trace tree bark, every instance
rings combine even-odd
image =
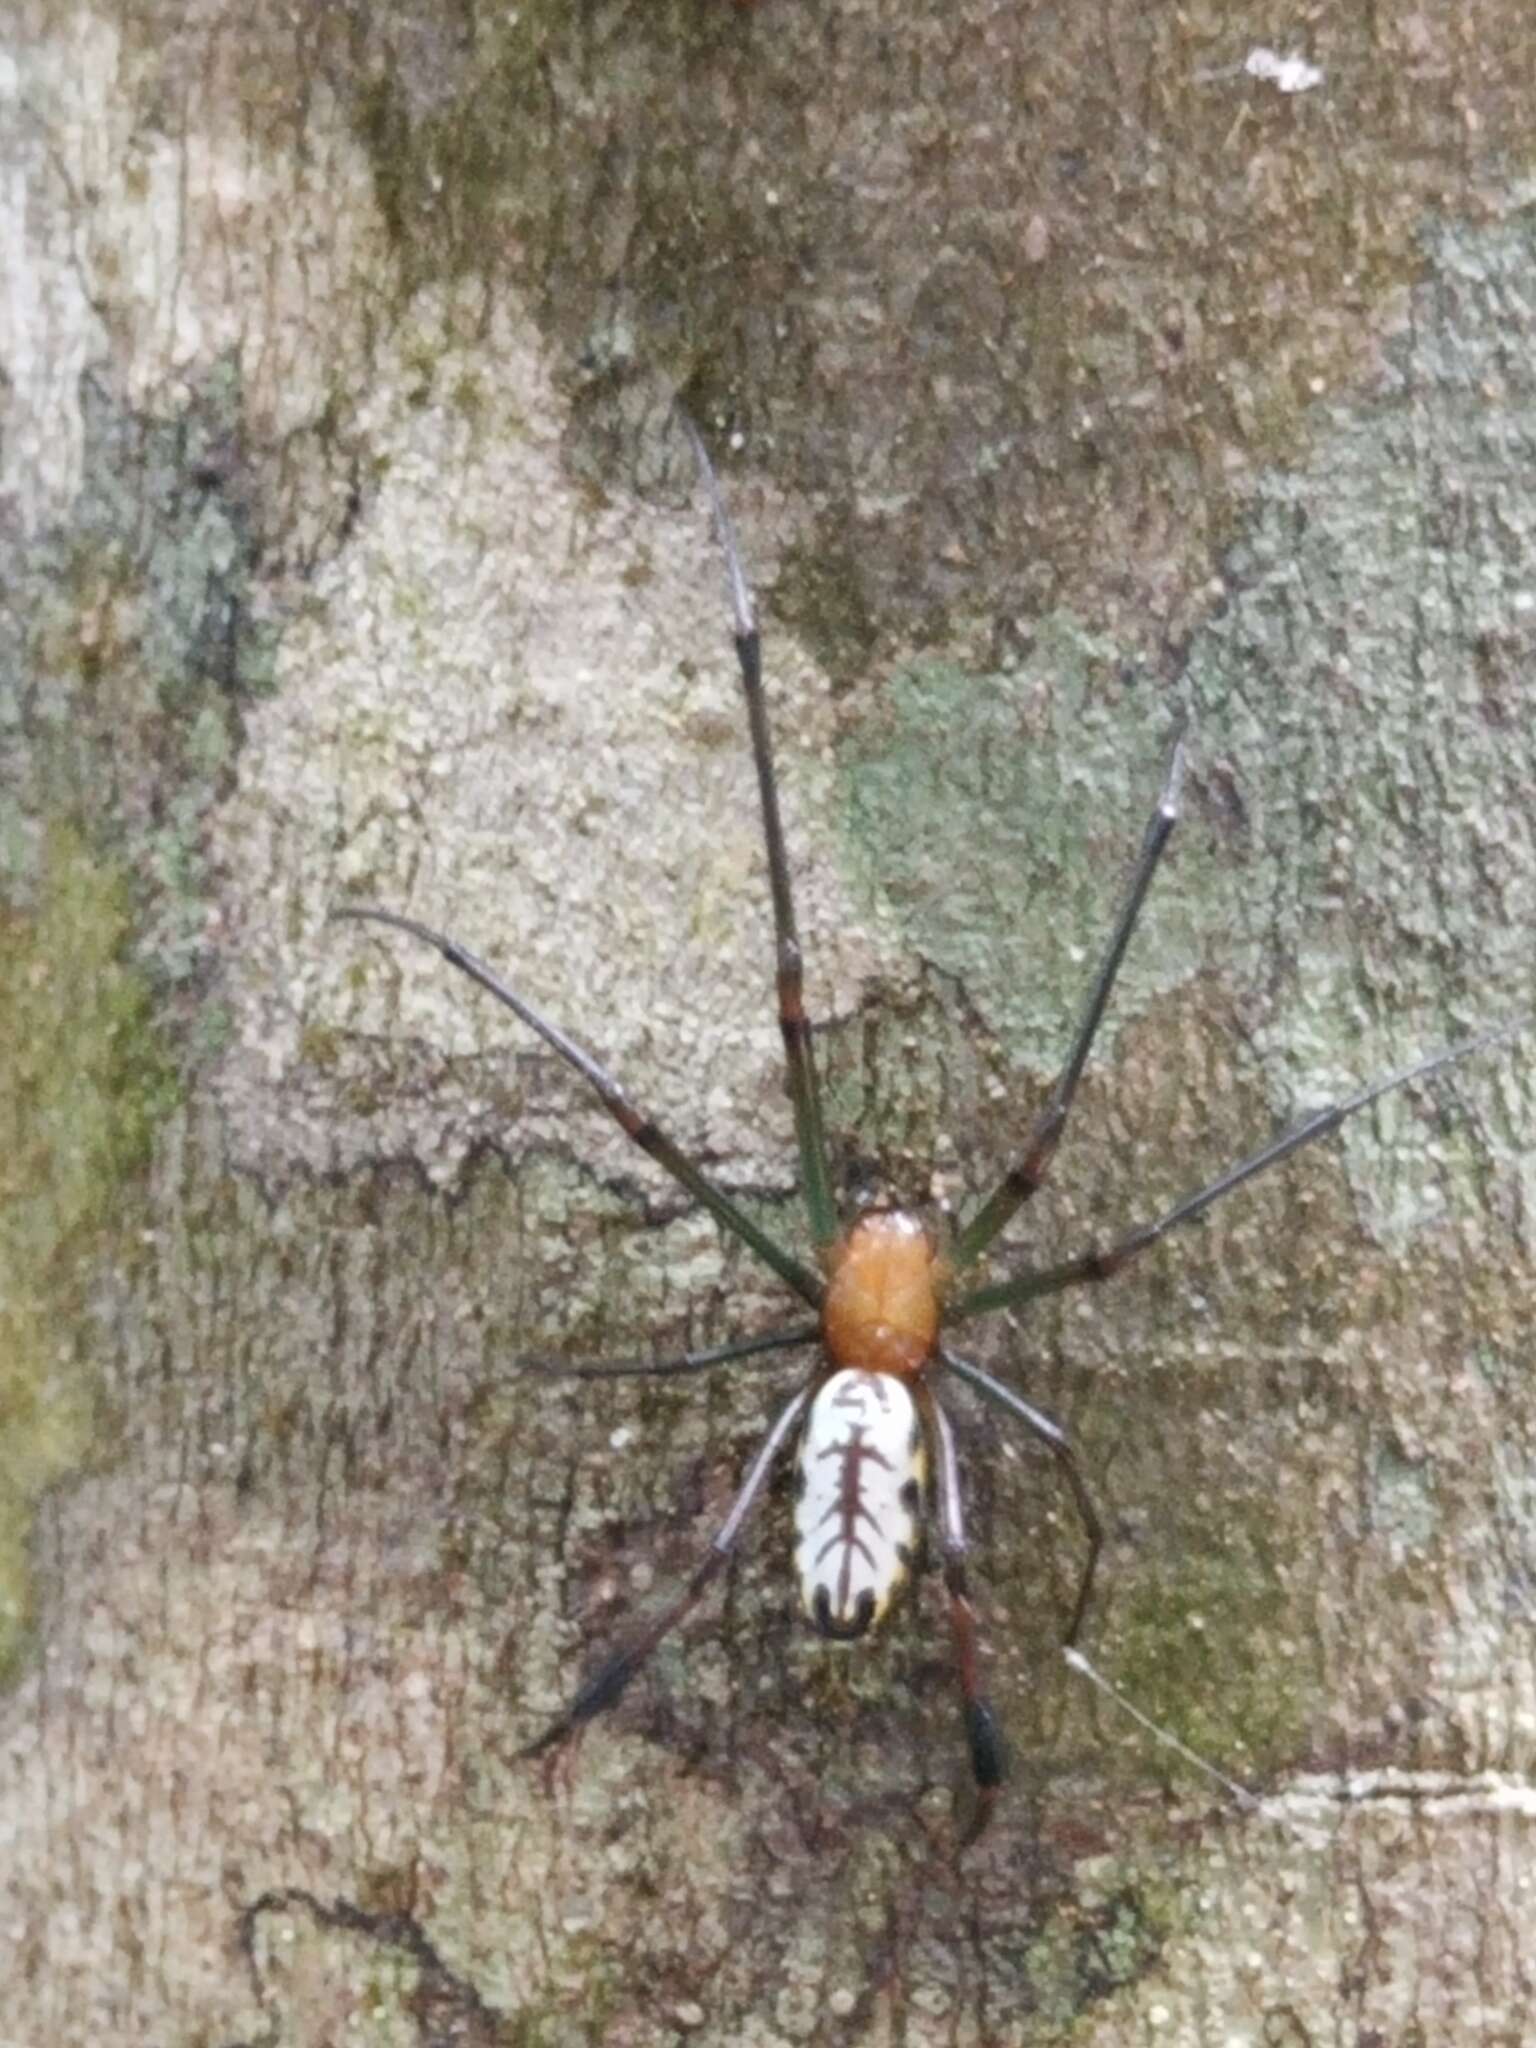
[[[1049,1461],[955,1394],[990,1692],[1010,1737],[1013,1776],[990,1834],[956,1863],[951,1802],[965,1765],[940,1587],[928,1573],[878,1644],[840,1654],[796,1619],[781,1485],[711,1599],[555,1768],[517,1755],[599,1657],[692,1569],[807,1354],[669,1382],[550,1380],[527,1362],[676,1350],[797,1319],[782,1287],[631,1148],[574,1075],[424,947],[327,913],[375,902],[454,932],[581,1041],[762,1225],[803,1253],[759,830],[720,565],[672,403],[681,396],[714,450],[756,588],[838,1191],[970,1210],[1004,1171],[1054,1074],[1182,718],[1187,801],[1051,1178],[993,1269],[1064,1257],[1161,1211],[1307,1108],[1473,1031],[1529,1015],[1536,906],[1536,232],[1526,183],[1536,26],[1522,0],[1416,14],[1313,9],[1305,73],[1254,56],[1230,12],[779,0],[247,12],[179,5],[16,11],[5,190],[2,1037],[8,1047],[0,1471],[0,2038],[31,2041],[944,2044],[1523,2041],[1533,1994],[1536,1487],[1530,1042],[1499,1045],[1365,1113],[1115,1279],[974,1327],[974,1355],[1069,1427],[1110,1532],[1087,1648],[1138,1708],[1260,1796],[1227,1801],[1060,1665],[1082,1539]]]

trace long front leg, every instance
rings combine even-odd
[[[837,1231],[809,1022],[803,1004],[803,959],[798,936],[761,671],[761,644],[752,599],[718,483],[700,436],[686,415],[681,415],[710,497],[720,546],[725,557],[733,611],[734,639],[741,676],[758,783],[776,937],[776,975],[779,1016],[797,1135],[803,1185],[813,1240],[819,1251],[831,1244]]]
[[[1175,739],[1159,794],[1108,945],[1088,994],[1065,1064],[1026,1136],[1020,1156],[985,1203],[956,1238],[952,1259],[958,1270],[973,1262],[997,1236],[1020,1206],[1034,1194],[1044,1180],[1063,1131],[1082,1072],[1154,874],[1177,820],[1184,763],[1182,739]]]
[[[565,1741],[597,1714],[614,1704],[667,1635],[688,1615],[725,1564],[737,1544],[750,1511],[762,1491],[776,1457],[807,1405],[810,1388],[801,1389],[781,1412],[757,1454],[732,1505],[703,1558],[679,1594],[650,1621],[641,1632],[609,1656],[581,1688],[564,1712],[517,1754],[523,1759],[539,1755]]]
[[[956,1670],[961,1693],[965,1732],[975,1790],[974,1807],[957,1845],[957,1853],[974,1842],[989,1824],[1000,1788],[1006,1776],[1006,1747],[994,1709],[981,1693],[976,1617],[969,1591],[966,1564],[968,1553],[957,1459],[952,1427],[932,1390],[921,1384],[915,1389],[933,1450],[937,1521]]]

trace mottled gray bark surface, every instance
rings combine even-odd
[[[1536,1104],[1526,1043],[1386,1103],[1113,1283],[977,1330],[977,1355],[1070,1425],[1111,1527],[1090,1647],[1141,1708],[1264,1795],[1262,1813],[1226,1805],[1059,1666],[1081,1540],[1047,1463],[957,1397],[992,1691],[1014,1744],[1014,1781],[992,1834],[956,1868],[949,1804],[963,1761],[935,1581],[867,1653],[829,1654],[794,1619],[781,1494],[714,1600],[551,1778],[515,1758],[589,1661],[691,1565],[796,1367],[665,1384],[552,1385],[517,1362],[712,1340],[782,1317],[781,1291],[642,1161],[555,1062],[423,949],[324,919],[338,900],[378,900],[455,930],[587,1041],[765,1225],[799,1242],[759,843],[717,561],[669,404],[681,392],[718,452],[758,588],[839,1183],[964,1205],[990,1187],[1049,1079],[1182,709],[1191,715],[1187,818],[1132,955],[1051,1191],[1013,1237],[1015,1263],[1061,1255],[1163,1206],[1302,1109],[1469,1030],[1530,1012],[1536,900],[1536,186],[1529,181],[1536,31],[1525,4],[1306,11],[1305,75],[1245,62],[1275,31],[1261,11],[807,0],[247,12],[208,5],[68,8],[18,6],[4,64],[0,676],[5,1221],[0,1227],[0,2039],[28,2042],[665,2044],[1514,2043],[1528,2039],[1536,1862],[1536,1393],[1531,1356]]]

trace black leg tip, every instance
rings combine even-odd
[[[1001,1727],[993,1710],[984,1700],[967,1701],[965,1712],[966,1732],[975,1782],[979,1790],[993,1793],[1004,1781],[1007,1774],[1007,1750]]]

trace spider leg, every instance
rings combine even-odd
[[[747,1518],[766,1481],[774,1461],[809,1401],[810,1388],[801,1388],[780,1413],[756,1455],[742,1485],[706,1553],[678,1595],[660,1610],[635,1637],[608,1656],[581,1688],[567,1708],[534,1739],[516,1753],[521,1759],[536,1757],[564,1742],[596,1715],[615,1703],[630,1681],[668,1635],[692,1610],[734,1551]]]
[[[1081,1012],[1068,1056],[1047,1098],[1027,1131],[1022,1152],[989,1198],[958,1234],[952,1252],[953,1265],[959,1270],[975,1260],[1044,1181],[1067,1120],[1076,1089],[1156,868],[1179,816],[1180,791],[1184,766],[1183,740],[1179,734],[1171,749],[1161,788],[1108,945]]]
[[[798,1294],[815,1307],[822,1299],[823,1283],[817,1274],[759,1229],[735,1202],[715,1188],[688,1156],[650,1119],[633,1104],[614,1078],[594,1059],[498,977],[480,958],[456,941],[407,916],[374,907],[342,905],[329,912],[332,919],[355,919],[384,923],[419,938],[503,1003],[588,1081],[624,1133],[708,1209],[722,1226],[744,1242]]]
[[[1154,1220],[1136,1227],[1106,1249],[1091,1249],[1057,1265],[1016,1276],[966,1293],[948,1307],[948,1317],[957,1320],[1006,1308],[1082,1283],[1106,1280],[1173,1229],[1196,1219],[1225,1195],[1311,1143],[1333,1132],[1349,1117],[1389,1092],[1517,1035],[1522,1026],[1512,1024],[1469,1039],[1386,1076],[1338,1102],[1320,1108]]]
[[[717,536],[725,558],[734,618],[734,639],[740,669],[759,790],[776,937],[776,969],[778,1008],[800,1157],[802,1178],[813,1241],[819,1251],[832,1243],[837,1231],[837,1218],[831,1190],[822,1113],[809,1024],[803,1004],[803,961],[796,923],[761,672],[761,644],[750,590],[743,572],[731,523],[707,452],[692,421],[680,413],[711,500]]]
[[[819,1341],[820,1325],[807,1323],[657,1360],[641,1359],[568,1364],[521,1361],[521,1369],[543,1377],[597,1379],[625,1377],[653,1377],[700,1372],[722,1364],[762,1354],[767,1354]]]
[[[1051,1419],[1002,1382],[973,1363],[941,1345],[939,1354],[943,1364],[988,1400],[1023,1422],[1053,1455],[1068,1484],[1087,1540],[1087,1551],[1064,1647],[1071,1650],[1077,1642],[1089,1607],[1104,1538],[1103,1525],[1066,1433]]]
[[[957,1458],[952,1427],[932,1390],[919,1381],[915,1391],[934,1454],[936,1510],[955,1664],[961,1692],[965,1730],[976,1799],[957,1845],[957,1855],[977,1839],[987,1827],[1007,1770],[1006,1746],[995,1711],[981,1693],[976,1618],[970,1597],[966,1568],[968,1552]]]

